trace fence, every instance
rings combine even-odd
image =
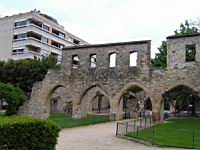
[[[135,127],[137,128],[136,132],[128,132],[126,136],[138,139],[140,139],[152,145],[156,145],[168,147],[174,147],[185,148],[200,149],[200,132],[195,131],[181,130],[168,130],[151,127],[141,130],[137,129],[140,127]]]
[[[158,145],[166,147],[176,147],[194,149],[200,149],[200,133],[199,131],[181,130],[174,130],[159,128],[159,126],[153,127],[155,126],[150,126],[156,123],[154,117],[148,117],[146,118],[140,118],[140,119],[121,122],[117,122],[116,135],[127,136],[132,138],[141,140],[146,143],[153,145]]]
[[[94,124],[107,122],[110,121],[110,116],[108,115],[88,115],[87,117],[78,119],[74,119],[70,117],[67,118],[63,115],[65,114],[51,114],[49,118],[50,120],[55,122],[62,128],[68,128],[81,126]]]
[[[148,117],[138,119],[125,121],[121,122],[117,122],[116,133],[116,135],[124,135],[130,132],[138,131],[139,130],[151,125],[155,123],[155,117],[150,116]]]
[[[191,113],[183,112],[179,112],[177,113],[164,113],[164,120],[171,118],[177,118],[175,117],[180,118],[178,117],[188,118],[192,117],[196,118],[200,118],[200,113],[195,113],[193,116]]]

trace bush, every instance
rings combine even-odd
[[[6,115],[11,115],[16,114],[17,110],[18,110],[19,106],[21,106],[26,99],[26,98],[22,90],[21,89],[10,84],[5,84],[0,82],[0,101],[4,102],[4,100],[7,104],[6,111]]]
[[[0,124],[0,149],[3,150],[8,150],[12,149],[17,150],[55,150],[55,146],[57,143],[57,138],[60,130],[58,126],[54,123],[46,120],[38,119],[27,117],[11,116],[13,117],[5,117],[1,119]]]
[[[27,59],[19,60],[15,60],[17,61],[12,60],[4,61],[0,61],[0,82],[5,83],[9,83],[14,85],[18,87],[24,91],[27,96],[30,96],[32,89],[33,83],[35,83],[37,81],[42,81],[45,76],[48,70],[49,69],[58,68],[57,61],[53,56],[49,56],[51,57],[45,57],[41,59],[37,59],[25,60]]]

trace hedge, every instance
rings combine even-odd
[[[55,147],[57,143],[57,139],[59,135],[60,128],[54,123],[46,120],[44,119],[38,119],[27,117],[14,116],[12,117],[6,117],[0,118],[0,150],[55,150]]]

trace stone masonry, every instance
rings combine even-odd
[[[195,35],[179,36],[173,36],[167,37],[167,46],[168,50],[167,61],[167,69],[154,69],[150,68],[150,51],[151,41],[140,41],[117,43],[88,45],[73,47],[67,47],[63,49],[61,68],[56,70],[49,70],[43,81],[35,83],[32,89],[31,98],[20,108],[19,113],[36,117],[48,117],[50,110],[50,98],[56,89],[61,87],[63,92],[61,92],[65,102],[72,102],[72,115],[74,118],[78,118],[86,116],[90,110],[90,105],[95,96],[95,93],[100,92],[106,97],[108,98],[110,105],[110,115],[114,120],[122,119],[123,112],[122,101],[123,94],[132,87],[138,87],[142,88],[150,99],[152,104],[152,110],[158,119],[163,116],[163,108],[164,102],[163,95],[169,90],[178,86],[184,85],[194,90],[199,94],[200,92],[200,34],[193,34]],[[186,62],[185,46],[191,44],[195,44],[196,52],[196,60],[191,62]],[[137,66],[131,67],[129,65],[129,58],[130,52],[137,52]],[[116,53],[116,67],[109,67],[109,55],[112,53]],[[90,68],[90,58],[91,54],[96,54],[96,68]],[[78,56],[77,68],[73,68],[72,60],[73,56]]]

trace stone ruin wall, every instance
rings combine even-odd
[[[162,96],[165,92],[178,85],[186,85],[199,93],[200,91],[200,82],[199,78],[200,74],[200,34],[191,36],[169,37],[167,39],[168,54],[167,59],[168,59],[167,64],[168,65],[166,69],[150,69],[150,41],[141,41],[121,43],[94,45],[63,48],[62,61],[60,70],[50,70],[43,81],[34,84],[32,92],[31,99],[23,105],[18,113],[25,114],[37,117],[47,117],[50,109],[49,100],[52,94],[58,87],[62,87],[61,94],[63,103],[71,101],[73,106],[72,114],[75,118],[84,116],[88,112],[83,112],[87,106],[81,103],[86,95],[89,100],[94,95],[87,95],[87,91],[93,89],[93,87],[97,87],[102,90],[109,99],[111,108],[110,114],[115,114],[115,119],[121,119],[120,99],[125,91],[134,86],[138,86],[142,88],[151,99],[153,112],[157,113],[158,115],[162,115],[163,100]],[[185,62],[185,45],[189,44],[196,44],[196,62]],[[137,51],[138,55],[137,60],[137,67],[129,67],[129,57],[130,51]],[[109,54],[115,52],[116,52],[116,67],[112,68],[108,68]],[[97,54],[97,68],[90,68],[90,64],[89,60],[91,54]],[[72,55],[78,55],[80,60],[78,68],[72,69]],[[87,99],[84,103],[88,103]]]

